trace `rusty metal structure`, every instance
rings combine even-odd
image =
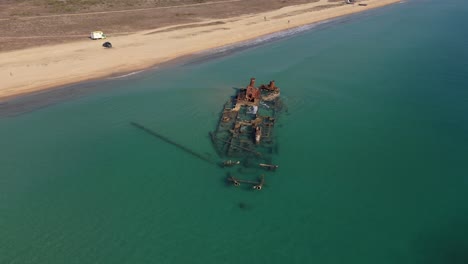
[[[276,165],[271,165],[273,152],[274,154],[277,148],[273,135],[273,130],[277,120],[277,116],[282,108],[282,103],[280,99],[280,88],[276,86],[275,81],[271,81],[268,85],[263,84],[258,87],[255,86],[256,79],[251,77],[249,85],[246,88],[238,89],[236,95],[230,98],[225,104],[215,131],[210,133],[213,144],[219,155],[224,158],[231,158],[243,160],[242,162],[236,161],[235,162],[245,168],[257,168],[270,170],[274,170],[279,167]],[[236,186],[241,182],[252,182],[248,180],[234,180],[232,176],[227,180]],[[228,163],[231,164],[235,161],[229,160]],[[262,187],[253,189],[260,190]],[[262,186],[264,180],[262,175]],[[222,164],[226,165],[226,161]]]
[[[236,95],[230,98],[225,104],[215,131],[210,133],[213,144],[220,157],[224,158],[228,157],[233,159],[226,160],[220,164],[211,158],[173,140],[148,127],[136,122],[130,122],[130,125],[161,141],[165,142],[198,159],[228,169],[237,169],[237,173],[241,174],[258,175],[260,170],[273,172],[280,166],[272,164],[272,155],[277,152],[277,146],[274,139],[273,130],[277,120],[277,116],[283,107],[280,97],[280,89],[276,86],[274,81],[270,81],[269,85],[262,85],[255,88],[255,78],[251,78],[248,87],[241,89],[237,89]],[[263,173],[259,178],[253,179],[240,179],[228,173],[227,182],[239,187],[243,183],[252,185],[252,189],[257,190],[261,190],[265,184],[265,176]]]

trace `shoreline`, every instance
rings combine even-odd
[[[184,25],[175,25],[155,30],[142,31],[134,34],[112,37],[107,40],[113,42],[115,48],[107,49],[100,47],[101,41],[86,40],[77,42],[0,53],[0,75],[4,81],[0,90],[0,102],[8,101],[22,96],[75,84],[107,78],[122,78],[122,76],[151,69],[159,65],[212,50],[232,47],[257,39],[282,32],[286,32],[345,16],[401,2],[398,0],[370,0],[362,1],[368,6],[344,5],[313,11],[328,1],[322,0],[314,3],[290,6],[278,10],[232,18],[204,21],[202,26],[197,26],[177,29]]]

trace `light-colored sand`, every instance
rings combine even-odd
[[[221,20],[203,22],[199,27],[179,27],[173,31],[169,28],[140,32],[129,35],[112,37],[108,39],[115,47],[111,49],[104,49],[101,45],[103,41],[84,40],[79,42],[42,47],[10,52],[0,53],[0,100],[23,94],[91,79],[106,77],[115,74],[140,70],[185,55],[250,39],[299,26],[367,10],[398,2],[401,0],[370,0],[362,1],[368,6],[348,5],[340,5],[330,8],[323,9],[323,5],[334,4],[324,0],[318,2],[288,7],[270,12]]]

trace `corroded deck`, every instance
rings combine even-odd
[[[230,99],[226,103],[220,117],[216,130],[211,134],[214,145],[219,155],[223,157],[248,158],[254,158],[261,162],[269,163],[271,160],[271,155],[275,149],[273,137],[273,131],[276,121],[276,117],[281,108],[280,94],[280,90],[272,80],[269,85],[261,85],[259,88],[255,87],[255,79],[252,78],[249,85],[243,89],[238,89],[236,95]]]

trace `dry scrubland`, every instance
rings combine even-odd
[[[97,30],[103,30],[109,35],[118,35],[127,34],[143,30],[154,29],[177,24],[199,22],[211,19],[218,19],[268,11],[287,6],[316,2],[320,0],[168,0],[2,0],[0,4],[0,51],[6,51],[33,47],[41,45],[54,44],[79,40],[87,37],[90,31]],[[325,8],[343,4],[343,0],[329,0],[329,5],[324,5]]]

